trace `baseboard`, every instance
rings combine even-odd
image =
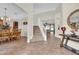
[[[40,27],[38,26],[32,26],[35,27]]]
[[[20,36],[26,38],[28,37],[26,36]]]

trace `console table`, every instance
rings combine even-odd
[[[60,46],[61,47],[63,47],[79,55],[79,50],[78,50],[67,45],[67,44],[69,40],[77,42],[79,42],[79,36],[75,35],[77,36],[73,36],[70,34],[60,34],[58,35],[62,36],[62,40]],[[64,44],[64,39],[65,40],[66,40],[64,45],[63,42]]]
[[[66,38],[65,45],[67,45],[68,41],[69,40],[76,41],[74,42],[79,42],[79,36],[74,36],[74,37],[70,34],[60,34],[58,35],[63,36],[60,46],[61,47],[63,47],[63,43]]]

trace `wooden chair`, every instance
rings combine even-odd
[[[10,39],[13,40],[20,39],[21,36],[19,35],[22,33],[16,30],[13,30],[10,35]]]
[[[13,41],[15,37],[14,32],[11,32],[10,35],[10,41]]]
[[[15,38],[20,39],[21,39],[21,32],[16,32],[16,34],[14,34],[18,37]]]
[[[20,28],[16,34],[18,39],[21,39],[21,30]]]
[[[10,30],[8,29],[6,29],[2,31],[2,38],[3,42],[10,41]]]

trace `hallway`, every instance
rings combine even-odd
[[[59,44],[60,46],[60,40],[59,39],[54,37],[49,34],[48,35],[48,41],[47,42],[43,41],[42,40],[40,32],[38,37],[34,37],[34,40],[37,39],[35,40],[40,39],[40,41],[35,41],[34,43],[34,41],[28,44],[26,41],[26,37],[22,37],[20,40],[16,40],[11,42],[1,44],[0,47],[0,54],[3,55],[75,55],[75,54],[68,50],[64,48],[60,48]],[[35,32],[38,32],[38,30],[35,30]],[[35,33],[34,36],[36,36]]]

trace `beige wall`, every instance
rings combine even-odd
[[[71,28],[67,25],[67,18],[71,12],[75,10],[75,9],[79,9],[79,4],[75,3],[76,4],[72,3],[74,4],[67,3],[66,4],[62,4],[62,15],[63,19],[62,17],[63,21],[61,22],[63,22],[62,26],[65,26],[67,28],[66,31],[67,34],[71,34],[70,33]],[[68,41],[68,45],[73,47],[79,50],[79,43],[74,42],[70,41],[69,43]],[[79,32],[78,33],[79,35]]]

